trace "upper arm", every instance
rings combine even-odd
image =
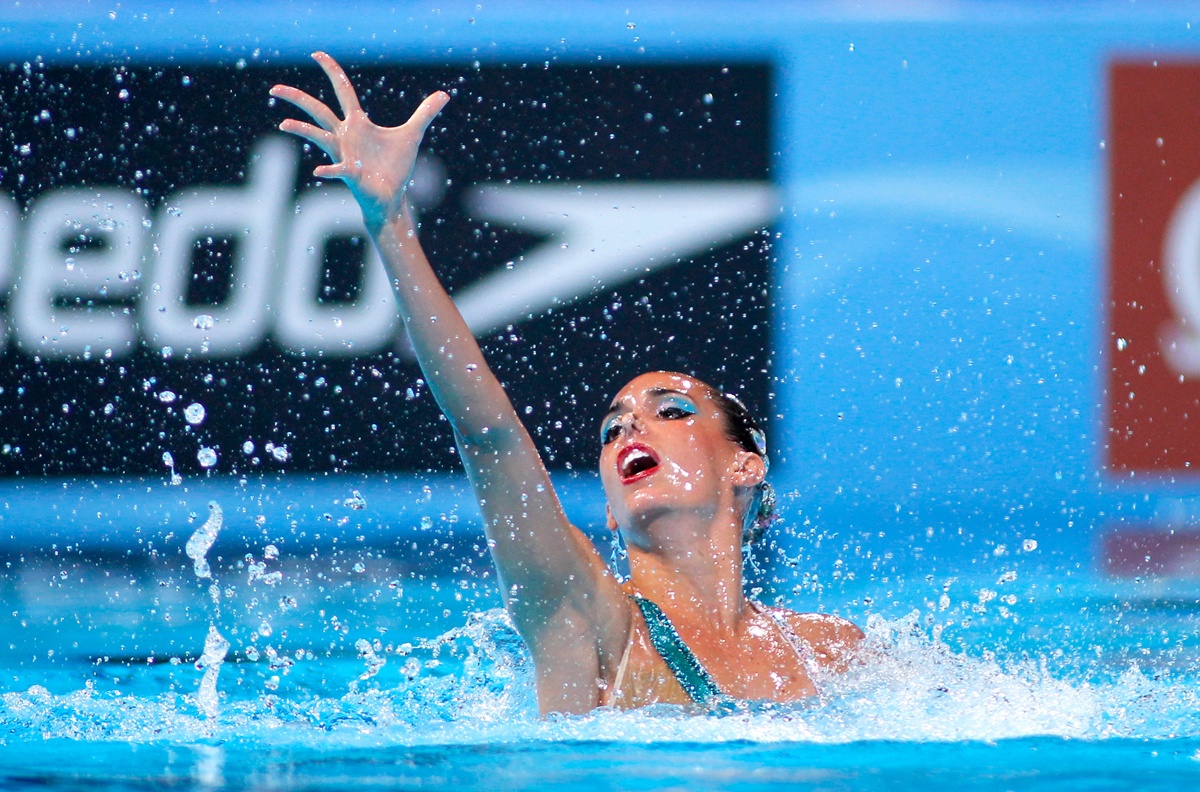
[[[542,654],[548,659],[559,655],[554,638],[564,628],[597,651],[624,640],[619,617],[625,596],[592,542],[568,520],[530,435],[522,428],[482,442],[457,436],[463,461],[482,512],[505,603],[516,626],[530,646],[537,661]]]

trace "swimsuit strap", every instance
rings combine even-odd
[[[630,633],[627,639],[624,651],[618,667],[617,673],[611,689],[610,701],[614,703],[621,694],[621,690],[626,673],[632,648],[634,641],[633,631],[631,627]]]
[[[694,702],[703,704],[725,697],[720,689],[679,635],[676,629],[662,609],[654,603],[638,595],[630,597],[639,608],[647,626],[651,642],[681,686]]]
[[[816,659],[810,644],[799,635],[788,620],[776,609],[766,607],[755,601],[751,600],[751,605],[757,611],[768,616],[775,624],[796,654],[802,665],[811,678],[817,669]]]

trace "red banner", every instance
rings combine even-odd
[[[1110,230],[1109,313],[1106,463],[1114,471],[1185,472],[1200,464],[1200,63],[1115,62],[1110,69]]]

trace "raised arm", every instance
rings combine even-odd
[[[366,227],[392,276],[401,316],[430,389],[452,426],[461,455],[483,514],[506,605],[543,670],[549,655],[556,657],[566,621],[576,643],[589,631],[604,655],[615,639],[618,653],[629,625],[624,596],[589,540],[568,522],[538,452],[501,385],[485,362],[478,344],[434,272],[421,248],[406,196],[423,133],[450,98],[444,91],[428,96],[405,125],[387,128],[373,124],[362,110],[348,77],[330,56],[317,52],[314,57],[330,78],[344,117],[339,119],[329,107],[295,87],[274,86],[270,94],[301,108],[316,124],[288,118],[279,127],[320,147],[333,161],[314,170],[317,177],[342,179],[361,206]]]

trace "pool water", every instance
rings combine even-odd
[[[390,554],[355,545],[297,554],[263,547],[215,558],[210,578],[199,578],[179,539],[152,553],[28,555],[10,562],[1,577],[0,786],[339,788],[362,785],[461,787],[720,788],[786,784],[800,788],[1194,788],[1200,781],[1200,584],[1184,581],[1114,581],[1095,575],[977,572],[976,578],[935,578],[918,572],[882,580],[865,576],[795,593],[794,606],[838,609],[867,628],[870,661],[845,677],[823,681],[820,700],[789,706],[756,704],[708,714],[667,706],[627,713],[603,711],[580,717],[537,718],[528,656],[505,616],[485,564],[430,575]],[[213,629],[230,646],[222,662],[196,668]],[[206,701],[204,675],[216,682]]]

